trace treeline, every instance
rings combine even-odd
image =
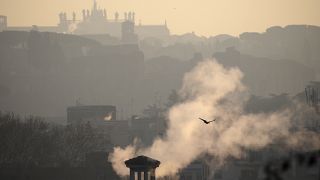
[[[85,157],[87,153],[99,150],[108,140],[98,135],[98,133],[93,129],[89,123],[77,125],[59,126],[55,126],[47,123],[36,117],[21,118],[11,113],[0,113],[0,140],[1,144],[0,149],[0,167],[17,167],[21,168],[26,167],[77,167],[82,166],[85,161]]]

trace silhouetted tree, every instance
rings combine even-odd
[[[52,126],[49,124],[36,117],[30,117],[23,120],[13,114],[0,114],[0,140],[1,144],[0,149],[0,167],[22,167],[39,166],[43,167],[54,166],[80,166],[84,162],[86,154],[97,150],[99,146],[104,140],[102,137],[97,135],[89,123],[85,124],[75,125],[76,126],[70,125],[65,127],[61,126]]]
[[[85,124],[74,125],[70,125],[66,127],[63,133],[62,146],[63,150],[61,152],[63,165],[75,166],[79,166],[85,159],[85,154],[91,151],[94,151],[98,146],[98,142],[96,138],[97,137],[92,128],[89,122]]]
[[[1,136],[0,140],[1,144],[0,153],[0,164],[15,165],[23,166],[28,166],[41,165],[47,162],[51,158],[47,158],[47,156],[50,156],[52,146],[48,132],[49,130],[49,125],[38,118],[33,117],[27,118],[23,121],[22,121],[17,117],[12,114],[0,114],[0,130]]]

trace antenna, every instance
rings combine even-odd
[[[311,106],[315,109],[318,114],[320,114],[319,110],[320,98],[320,82],[313,81],[312,83],[305,88],[306,103],[310,106]]]

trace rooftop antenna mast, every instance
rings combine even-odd
[[[320,82],[313,81],[310,85],[308,85],[305,89],[306,100],[307,104],[311,106],[316,110],[317,114],[320,114],[319,108],[320,102]]]

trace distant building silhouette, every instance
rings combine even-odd
[[[6,29],[7,27],[7,17],[5,16],[0,15],[0,31],[2,31]]]
[[[114,15],[114,19],[108,19],[107,10],[99,8],[95,0],[93,6],[91,10],[87,9],[83,9],[81,12],[82,16],[82,20],[76,19],[76,12],[72,12],[68,19],[67,13],[63,12],[59,13],[59,21],[57,26],[38,26],[38,31],[43,32],[51,32],[66,33],[83,35],[106,34],[119,38],[122,38],[123,42],[133,42],[139,37],[140,39],[148,37],[153,37],[160,38],[167,37],[171,34],[165,22],[163,25],[143,25],[139,24],[137,27],[135,24],[135,12],[125,12],[122,20],[117,11]],[[18,27],[20,26],[12,27],[7,27],[7,20],[6,16],[0,16],[0,31],[6,30],[21,31],[28,31],[32,30],[32,26]],[[127,33],[129,29],[137,34]],[[124,32],[126,33],[125,37],[122,37]],[[126,30],[121,30],[123,26]]]
[[[135,26],[135,31],[139,37],[139,39],[143,39],[149,37],[155,37],[161,39],[168,37],[170,34],[170,32],[167,26],[166,22],[162,25],[142,25],[140,22],[139,25]]]
[[[67,110],[67,114],[68,124],[79,124],[89,122],[94,126],[98,126],[101,121],[105,121],[116,120],[116,107],[114,106],[110,106],[104,105],[106,106],[99,105],[95,105],[97,106],[78,106],[68,107]]]
[[[128,20],[122,23],[122,36],[121,36],[123,44],[124,43],[129,43],[129,44],[133,43],[137,43],[138,39],[137,35],[135,34],[134,27],[134,22],[129,20]]]
[[[88,12],[87,15],[83,15],[83,20],[77,23],[77,29],[73,32],[76,34],[104,34],[106,33],[116,37],[122,37],[123,32],[127,32],[128,28],[132,27],[135,31],[138,37],[144,38],[147,37],[156,37],[160,38],[169,36],[170,34],[169,30],[167,27],[166,23],[163,25],[143,25],[135,26],[135,12],[124,12],[123,19],[120,19],[118,11],[114,15],[114,19],[108,19],[106,10],[98,9],[96,1],[95,0],[90,16]],[[125,34],[124,43],[128,40],[132,43],[132,38],[135,39],[134,34]],[[126,30],[121,30],[123,26]]]

